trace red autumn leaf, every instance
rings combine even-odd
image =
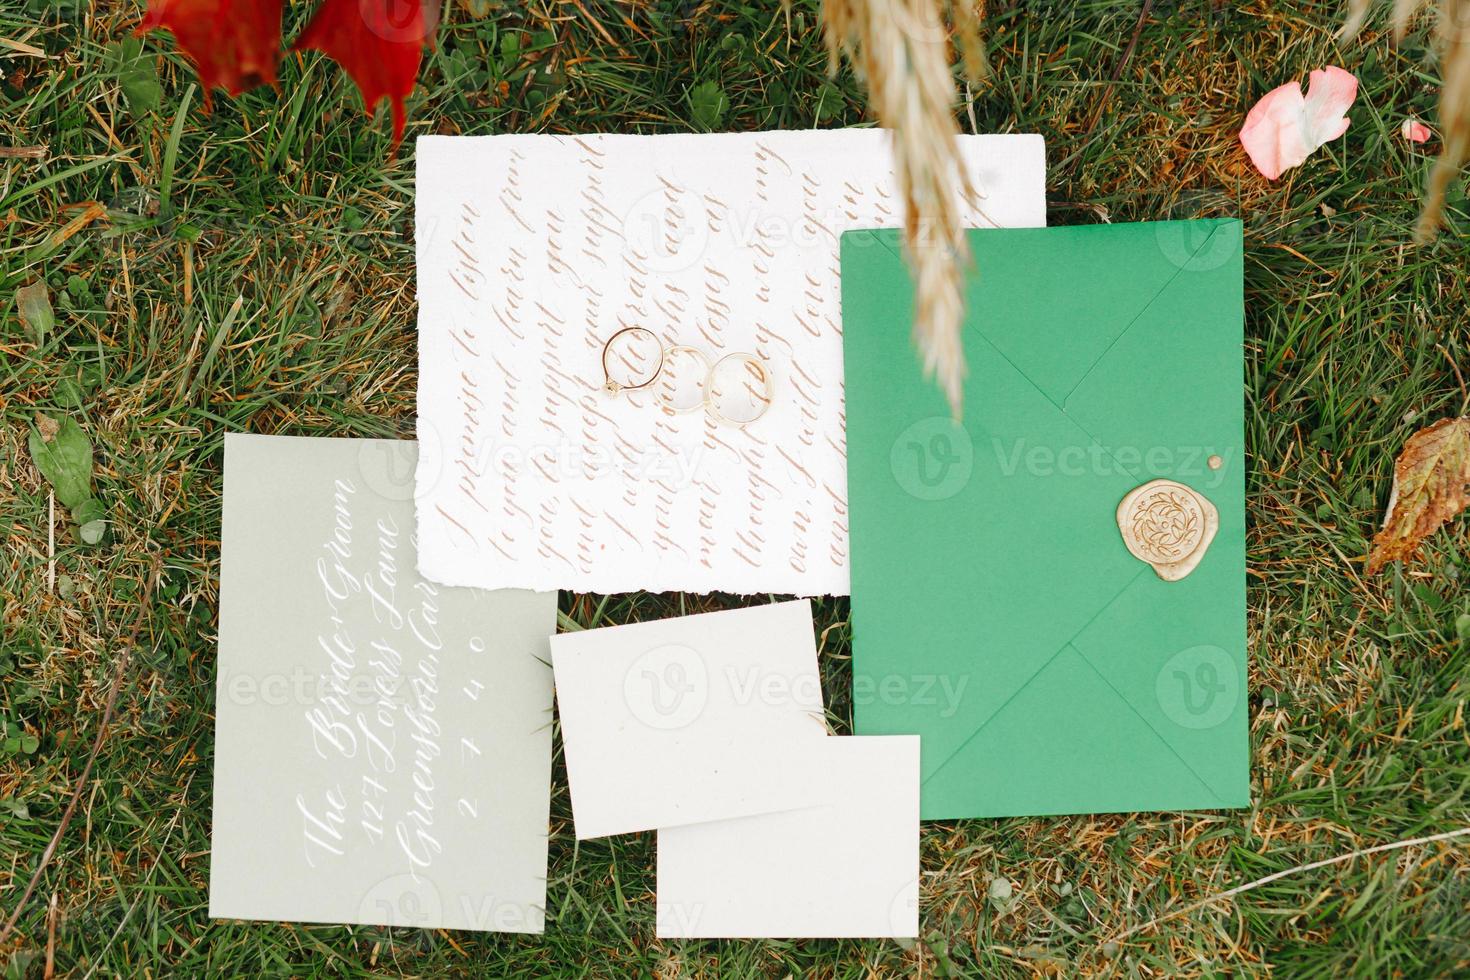
[[[340,64],[351,75],[362,94],[366,108],[370,113],[383,98],[389,98],[393,117],[393,145],[396,150],[406,124],[404,101],[412,90],[420,67],[423,46],[431,42],[439,16],[439,0],[324,0],[292,48],[320,50]]]
[[[150,0],[148,10],[136,32],[141,35],[161,27],[172,32],[180,49],[196,65],[205,93],[205,106],[209,106],[211,89],[221,87],[234,96],[262,84],[276,84],[282,44],[281,20],[284,0]]]

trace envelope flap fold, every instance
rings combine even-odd
[[[1226,805],[1121,698],[1070,645],[1058,653],[1045,670],[938,771],[925,776],[923,816],[927,819],[1166,809],[1176,807],[1182,791],[1203,807]],[[965,791],[964,782],[986,786],[983,798]]]
[[[982,312],[970,322],[1056,405],[1063,405],[1069,394],[1191,260],[1190,242],[1180,243],[1171,223],[1037,229],[1001,240],[972,237],[977,264],[984,274],[971,280],[971,307]]]

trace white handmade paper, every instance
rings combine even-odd
[[[423,137],[417,143],[417,247],[420,356],[417,497],[421,573],[448,584],[552,590],[848,594],[849,578],[838,236],[847,229],[900,226],[903,216],[886,132],[879,129],[698,135]],[[647,392],[606,393],[600,354],[614,332],[644,326],[668,345],[694,346],[712,362],[734,351],[758,356],[773,379],[773,401],[766,415],[742,429],[719,424],[703,412],[670,414]],[[963,214],[971,227],[1044,225],[1044,154],[1040,136],[961,136],[966,169],[980,196]]]

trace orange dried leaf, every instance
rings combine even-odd
[[[1440,420],[1410,437],[1395,464],[1394,484],[1383,529],[1375,536],[1367,562],[1367,574],[1374,574],[1390,561],[1409,559],[1416,553],[1421,542],[1470,505],[1470,417]]]
[[[136,33],[141,35],[162,27],[172,32],[181,51],[196,65],[208,105],[212,88],[219,87],[234,95],[263,84],[276,85],[282,46],[282,15],[284,0],[150,0],[149,7]]]

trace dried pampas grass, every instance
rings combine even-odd
[[[822,15],[834,72],[844,52],[865,81],[876,120],[892,132],[896,174],[905,205],[905,249],[915,287],[913,336],[927,376],[936,378],[957,420],[961,415],[966,368],[960,332],[964,314],[964,280],[970,257],[960,219],[957,185],[966,196],[974,194],[960,161],[953,108],[958,98],[950,66],[949,41],[936,0],[823,0]],[[965,49],[967,70],[977,77],[983,69],[975,8],[957,0],[953,13]]]
[[[1438,33],[1441,43],[1444,75],[1439,108],[1442,149],[1429,178],[1426,198],[1416,230],[1416,239],[1422,243],[1433,239],[1441,224],[1446,189],[1470,156],[1470,0],[1438,0]],[[1402,40],[1415,13],[1429,4],[1429,0],[1394,0],[1394,32],[1396,40]],[[1348,20],[1340,34],[1347,37],[1355,36],[1365,22],[1372,0],[1352,0]]]

